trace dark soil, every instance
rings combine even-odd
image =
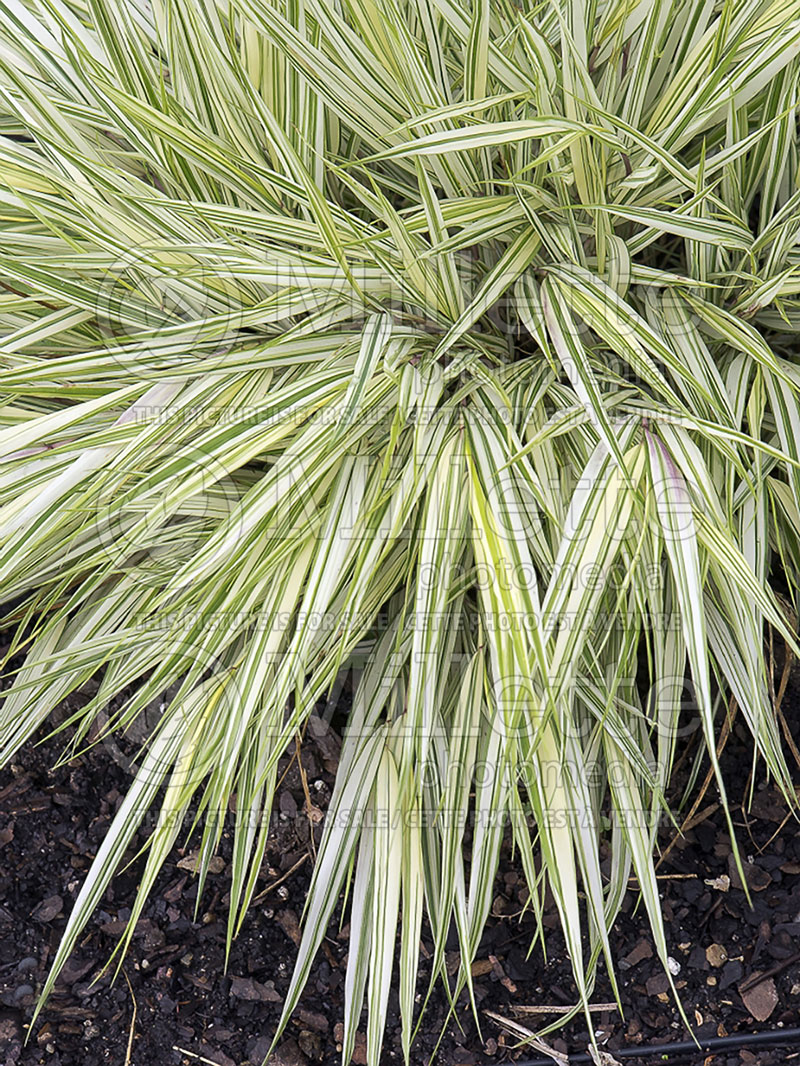
[[[310,875],[310,827],[302,778],[296,760],[284,762],[275,821],[253,906],[224,969],[230,833],[223,836],[218,872],[212,874],[196,914],[196,883],[185,861],[190,852],[176,849],[160,875],[117,981],[97,975],[118,941],[132,906],[139,867],[136,862],[114,880],[24,1045],[34,1005],[78,889],[128,783],[129,772],[102,745],[53,771],[63,743],[55,738],[24,749],[0,780],[0,1061],[7,1066],[94,1066],[101,1063],[140,1066],[262,1063],[292,972],[301,913]],[[782,799],[753,762],[744,726],[735,720],[722,760],[753,903],[748,903],[732,861],[730,839],[711,783],[695,815],[694,824],[670,851],[659,869],[670,953],[680,967],[675,979],[686,1011],[701,1036],[744,1034],[800,1024],[800,834]],[[552,906],[545,911],[549,953],[546,964],[538,947],[527,957],[535,920],[523,910],[523,882],[509,853],[504,855],[490,922],[475,965],[475,990],[481,1016],[480,1035],[465,1002],[448,1022],[446,996],[434,993],[414,1053],[414,1066],[427,1062],[445,1026],[437,1062],[455,1066],[538,1058],[539,1052],[514,1050],[516,1042],[487,1011],[536,1030],[555,1018],[525,1008],[572,1005],[577,996]],[[688,1033],[672,1000],[633,883],[612,935],[624,1014],[605,1008],[593,1015],[595,1031],[608,1051],[686,1039]],[[348,934],[347,925],[332,927],[274,1062],[289,1066],[338,1063]],[[325,808],[333,782],[337,739],[331,731],[305,741],[301,758],[315,807]],[[719,1066],[800,1061],[800,1045],[779,1049],[727,1050],[711,1057],[696,1053],[679,1061]],[[547,1039],[554,1048],[575,1053],[585,1051],[589,1038],[583,1016]],[[791,735],[800,736],[800,677],[796,672],[782,705]],[[402,1062],[396,1000],[391,1005],[384,1062]],[[601,972],[592,999],[596,1004],[613,1001],[610,984]],[[696,738],[689,738],[676,786],[684,786]],[[765,978],[748,992],[742,983],[760,973]],[[662,832],[664,849],[676,835],[669,827]],[[355,1062],[364,1062],[364,1042],[358,1044]],[[428,975],[424,968],[418,986],[424,994]],[[633,1064],[665,1061],[641,1056]]]

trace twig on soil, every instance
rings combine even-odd
[[[171,1049],[198,1061],[208,1065],[206,1066],[220,1066],[220,1064],[214,1060],[209,1059],[203,1056],[190,1051],[174,1044]]]
[[[712,804],[699,813],[703,816],[696,819],[697,812],[714,777],[714,767],[710,766],[700,791],[682,825],[656,863],[656,870],[661,866],[684,833],[710,815],[717,808],[719,804]],[[716,756],[718,760],[727,742],[738,708],[737,704],[731,699],[728,706],[728,712],[722,727],[716,750]]]
[[[765,844],[757,849],[759,855],[763,854],[775,838],[778,837],[787,823],[791,818],[796,816],[796,813],[794,809],[790,809],[785,816],[776,830],[765,843]],[[800,802],[800,788],[795,789],[798,800]]]
[[[800,751],[797,746],[792,735],[782,710],[778,706],[777,713],[783,735],[788,747],[797,763],[800,768]]]
[[[567,1056],[551,1047],[535,1035],[532,1031],[521,1025],[492,1011],[486,1010],[485,1014],[496,1022],[510,1033],[520,1038],[525,1044],[546,1055],[560,1066],[569,1066],[569,1060]]]
[[[298,732],[295,737],[297,763],[305,798],[306,813],[309,825],[309,845],[311,853],[313,859],[316,860],[316,848],[314,838],[314,822],[312,816],[314,805],[312,801],[308,785],[307,776],[302,763],[301,754],[301,739]]]
[[[293,866],[280,877],[267,886],[262,892],[255,896],[252,902],[255,903],[259,902],[263,899],[271,892],[291,876],[309,857],[308,851],[301,856],[301,857]]]
[[[122,972],[129,989],[131,996],[133,1008],[124,1064],[124,1066],[130,1066],[137,1014],[137,1004],[131,983],[126,971],[123,966]]]
[[[775,976],[783,971],[796,962],[800,960],[800,952],[797,952],[786,959],[782,960],[763,972],[752,976],[744,981],[738,988],[740,994],[748,992],[770,978]]]
[[[656,875],[656,880],[681,880],[698,879],[699,875],[695,873],[674,873],[670,874],[660,874]],[[633,882],[638,883],[639,879],[636,875],[631,875],[629,878],[629,883]]]
[[[721,907],[724,901],[724,896],[720,895],[707,913],[700,925],[700,932],[704,931],[712,919]]]
[[[509,1008],[515,1013],[522,1014],[565,1014],[580,1009],[580,1005],[575,1006],[553,1005],[513,1005]],[[616,1003],[610,1002],[606,1003],[589,1004],[587,1009],[591,1012],[615,1011],[619,1009]]]

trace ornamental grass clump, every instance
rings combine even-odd
[[[800,34],[799,0],[550,0],[536,5],[508,0],[0,0],[0,575],[11,638],[0,742],[6,762],[74,691],[95,686],[59,723],[68,755],[120,735],[150,708],[150,727],[126,795],[78,895],[44,992],[45,997],[123,857],[144,840],[145,859],[128,937],[169,849],[193,830],[201,884],[236,801],[228,929],[233,938],[253,896],[269,832],[278,761],[346,670],[355,684],[335,787],[305,909],[304,933],[282,1020],[288,1021],[339,901],[348,891],[350,931],[343,1055],[348,1062],[366,999],[368,1062],[378,1064],[390,986],[397,982],[406,1059],[429,984],[415,981],[424,921],[433,980],[471,995],[471,968],[490,909],[501,844],[510,840],[535,913],[552,893],[583,1005],[601,958],[615,983],[608,933],[634,873],[662,961],[668,961],[653,860],[680,737],[695,728],[725,806],[716,743],[733,703],[752,734],[753,757],[790,794],[764,647],[768,634],[796,649],[791,623],[800,563],[800,203],[797,117]],[[448,975],[444,945],[456,937],[461,967]]]

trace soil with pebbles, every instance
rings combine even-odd
[[[135,753],[122,740],[112,753],[102,744],[53,770],[63,745],[57,737],[24,747],[0,780],[0,1060],[6,1066],[124,1066],[259,1065],[266,1054],[291,976],[311,866],[310,852],[332,789],[338,746],[336,733],[316,719],[301,748],[302,775],[296,758],[286,757],[256,897],[225,966],[227,896],[232,834],[226,829],[199,906],[190,846],[175,849],[157,879],[117,981],[101,971],[126,926],[142,861],[135,861],[114,879],[57,983],[56,989],[28,1035],[33,1009],[80,885],[131,780],[124,758]],[[784,801],[753,760],[743,724],[735,720],[722,760],[752,903],[748,902],[733,860],[728,831],[711,784],[695,815],[694,826],[677,840],[658,870],[672,969],[686,1013],[700,1036],[734,1035],[800,1025],[800,832]],[[444,1066],[473,1066],[540,1057],[520,1049],[492,1014],[535,1030],[555,1018],[530,1008],[564,1008],[577,997],[552,904],[544,908],[548,961],[538,947],[527,955],[536,922],[525,906],[525,888],[509,849],[504,852],[490,919],[473,970],[480,1031],[464,998],[453,1015],[441,989],[433,993],[414,1052],[414,1066],[427,1062],[441,1035],[437,1061]],[[607,1051],[686,1039],[687,1033],[656,955],[646,917],[632,885],[611,936],[624,1015],[617,1012],[608,980],[601,970],[592,999],[607,1006],[592,1014],[594,1030]],[[313,969],[306,990],[273,1061],[281,1066],[338,1064],[349,926],[337,915]],[[800,1062],[799,1046],[669,1058],[712,1066]],[[546,1039],[560,1052],[585,1052],[589,1035],[582,1016]],[[795,669],[782,706],[792,736],[800,738],[800,673]],[[383,1061],[402,1063],[397,999],[392,995]],[[696,739],[690,736],[676,782],[676,798],[685,784]],[[420,991],[427,989],[430,936],[425,930]],[[459,964],[454,942],[446,960],[452,973]],[[358,1037],[355,1062],[364,1062],[364,1041]],[[668,826],[661,835],[664,849],[676,836]],[[643,1055],[625,1062],[665,1061]]]

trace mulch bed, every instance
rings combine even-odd
[[[254,903],[224,969],[227,872],[232,840],[228,833],[198,909],[190,852],[176,849],[158,879],[117,981],[97,975],[121,936],[133,899],[140,865],[135,863],[114,880],[24,1045],[34,1005],[78,889],[129,781],[129,773],[100,746],[53,771],[62,743],[57,739],[25,747],[0,779],[0,1060],[7,1066],[94,1066],[105,1063],[151,1066],[261,1064],[291,976],[310,871],[310,835],[319,833],[305,812],[306,785],[320,811],[328,801],[335,771],[336,737],[332,730],[303,743],[305,786],[296,761],[284,760],[275,821]],[[675,843],[659,869],[670,953],[685,1011],[701,1036],[747,1033],[798,1025],[800,1015],[800,835],[785,803],[752,760],[744,727],[735,720],[722,759],[753,904],[750,908],[733,864],[730,841],[712,783],[695,815],[695,824]],[[515,1050],[516,1042],[487,1011],[536,1030],[554,1018],[529,1009],[574,1004],[575,990],[553,907],[547,908],[548,961],[538,948],[526,956],[535,923],[528,912],[520,918],[526,893],[511,855],[504,855],[490,922],[475,965],[475,991],[481,1017],[480,1035],[464,1001],[453,1018],[441,989],[433,994],[415,1050],[414,1066],[427,1062],[444,1028],[437,1061],[442,1066],[463,1066],[539,1058],[538,1052]],[[632,887],[612,934],[624,1014],[604,1008],[593,1015],[594,1026],[607,1051],[686,1039],[687,1033],[654,950],[645,915]],[[349,928],[332,925],[297,1012],[273,1061],[283,1066],[338,1063]],[[800,1044],[794,1049],[741,1049],[680,1059],[709,1066],[800,1062]],[[547,1040],[560,1051],[585,1052],[589,1036],[582,1015]],[[789,730],[800,737],[800,677],[795,670],[782,704]],[[396,998],[390,1007],[384,1062],[402,1063]],[[602,970],[593,993],[594,1003],[610,1003],[614,997]],[[679,796],[692,760],[686,759],[675,784]],[[643,1057],[623,1060],[637,1065],[665,1060]],[[358,1042],[355,1062],[364,1062],[364,1043]],[[418,988],[424,995],[428,975],[424,967]],[[454,950],[447,958],[452,970],[459,962]],[[676,834],[664,829],[665,849]]]

